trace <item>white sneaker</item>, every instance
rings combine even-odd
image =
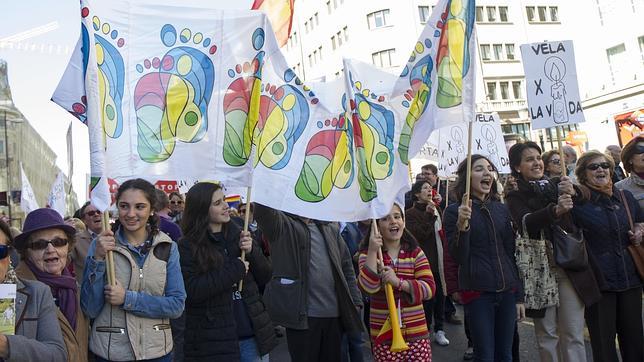
[[[441,330],[435,332],[434,337],[435,342],[439,345],[442,346],[448,346],[450,342],[449,341],[446,337],[445,332]]]

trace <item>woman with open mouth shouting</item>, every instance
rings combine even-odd
[[[182,313],[186,296],[180,265],[177,245],[165,234],[158,229],[159,221],[152,208],[156,201],[155,187],[144,179],[132,179],[123,183],[118,189],[116,196],[118,219],[112,230],[104,230],[91,244],[88,252],[81,291],[81,306],[87,317],[94,319],[90,335],[89,348],[96,356],[96,361],[121,361],[144,360],[159,362],[172,361],[173,340],[169,319],[178,318]],[[113,251],[115,275],[115,285],[108,285],[105,261],[107,251]]]
[[[613,159],[598,151],[588,151],[579,158],[575,171],[579,185],[581,196],[575,202],[572,212],[575,222],[583,228],[590,257],[595,260],[603,277],[600,281],[601,297],[599,301],[586,309],[585,318],[589,331],[594,361],[618,361],[615,339],[617,334],[622,361],[627,362],[644,360],[642,313],[642,282],[630,253],[627,249],[630,243],[641,243],[644,217],[642,210],[630,191],[616,189],[612,183],[612,174],[615,170]]]
[[[464,304],[466,316],[470,322],[470,332],[476,361],[488,361],[507,362],[512,361],[512,345],[516,320],[525,317],[525,311],[522,302],[523,292],[514,258],[515,244],[515,236],[508,208],[500,202],[495,178],[496,168],[486,157],[476,154],[472,156],[471,171],[471,200],[465,189],[467,173],[467,161],[462,161],[457,170],[458,179],[452,186],[455,194],[461,202],[452,204],[446,209],[444,217],[444,226],[448,239],[450,256],[458,263],[458,291],[451,296]]]
[[[377,225],[372,224],[371,233],[364,238],[360,246],[358,286],[370,295],[370,331],[374,360],[378,362],[387,361],[416,361],[431,362],[431,350],[428,330],[423,307],[423,301],[431,299],[435,292],[435,282],[427,258],[415,239],[405,228],[405,217],[399,205],[394,205],[390,213],[386,216],[377,220]],[[385,283],[389,283],[394,289],[394,295],[403,338],[410,348],[406,351],[396,352],[390,351],[393,339],[392,332],[381,334],[381,330],[390,316],[385,293]],[[377,256],[382,248],[382,260]]]
[[[534,141],[513,145],[508,152],[512,174],[517,179],[518,189],[507,194],[506,202],[514,219],[514,225],[522,235],[527,235],[532,240],[546,240],[551,244],[553,239],[551,225],[557,225],[568,232],[577,230],[569,211],[573,208],[573,197],[576,193],[568,176],[554,177],[544,176],[545,169],[541,154],[541,149]],[[599,300],[600,294],[596,278],[590,265],[565,269],[558,266],[545,253],[541,256],[552,262],[550,270],[556,275],[559,303],[536,308],[527,310],[528,317],[532,317],[541,361],[545,362],[568,361],[582,362],[586,360],[583,331],[584,327],[584,308],[591,305]],[[551,154],[545,153],[551,161],[559,158],[559,154]],[[535,279],[528,282],[540,282]],[[523,231],[523,225],[528,229]]]

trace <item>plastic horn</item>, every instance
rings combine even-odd
[[[409,349],[409,347],[403,338],[398,317],[398,312],[396,306],[392,285],[386,282],[385,287],[385,291],[390,318],[390,322],[392,331],[392,341],[390,349],[391,352],[401,352]],[[378,249],[378,259],[380,264],[383,265],[384,261],[382,254],[382,249]],[[374,233],[379,234],[376,224],[376,220],[373,220],[373,225],[372,229]],[[383,332],[381,328],[381,332]]]

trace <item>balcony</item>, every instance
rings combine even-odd
[[[492,100],[481,102],[476,104],[476,110],[479,112],[492,112],[517,111],[522,110],[527,108],[527,104],[526,100]]]

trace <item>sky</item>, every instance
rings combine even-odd
[[[89,146],[87,129],[80,121],[49,100],[63,73],[79,35],[80,25],[80,12],[79,1],[69,0],[20,0],[18,1],[3,1],[0,16],[0,39],[53,22],[57,22],[56,29],[29,39],[22,42],[36,45],[35,50],[0,49],[0,58],[8,61],[8,76],[14,102],[16,106],[47,143],[57,156],[57,165],[66,173],[68,168],[67,159],[66,134],[70,121],[73,125],[74,171],[72,179],[73,186],[81,204],[86,200],[86,176],[89,172]],[[249,9],[252,4],[251,0],[230,1],[226,0],[203,0],[223,9]],[[40,52],[41,45],[48,49],[52,46],[53,51]],[[158,3],[175,3],[175,0],[157,0]],[[199,2],[199,0],[190,0],[190,2]]]

